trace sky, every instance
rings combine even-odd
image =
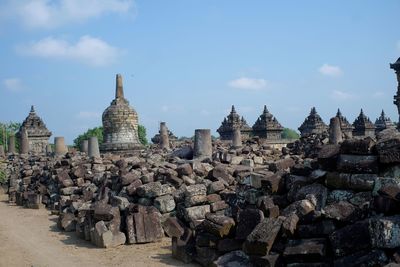
[[[169,0],[0,0],[0,122],[23,122],[33,104],[53,136],[65,136],[67,143],[72,144],[74,138],[88,129],[102,125],[101,116],[115,96],[115,74],[123,74],[125,96],[138,113],[140,123],[146,127],[150,139],[158,130],[159,122],[166,121],[170,130],[177,136],[192,136],[196,128],[210,128],[217,137],[216,131],[233,104],[251,127],[262,112],[264,104],[284,127],[298,129],[314,105],[326,124],[335,114],[338,107],[351,123],[363,108],[365,114],[375,121],[382,109],[395,121],[399,119],[393,99],[397,86],[395,74],[389,67],[400,55],[400,32],[398,25],[400,1],[342,0],[333,1],[317,0],[302,1],[230,0]]]

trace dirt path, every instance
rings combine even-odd
[[[181,262],[174,260],[171,256],[170,243],[170,239],[165,238],[161,243],[129,246],[122,246],[112,249],[100,249],[83,240],[78,239],[74,233],[65,233],[58,230],[56,224],[57,216],[51,216],[46,209],[37,210],[25,209],[20,207],[9,205],[6,200],[7,195],[0,195],[0,266],[32,266],[36,267],[49,266],[147,266],[184,266]]]

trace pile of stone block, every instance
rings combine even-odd
[[[104,155],[100,158],[89,158],[82,154],[68,154],[62,157],[28,156],[10,158],[8,168],[10,175],[9,199],[27,207],[34,208],[44,205],[59,215],[59,225],[63,230],[75,232],[81,238],[87,240],[100,247],[113,247],[123,244],[138,244],[158,241],[166,235],[172,239],[172,256],[186,263],[194,261],[204,266],[309,266],[383,266],[390,262],[400,263],[400,243],[398,235],[400,227],[400,167],[400,137],[396,132],[383,131],[376,141],[369,138],[361,140],[347,140],[339,145],[330,145],[321,140],[311,150],[296,152],[287,150],[282,153],[254,140],[250,140],[240,148],[233,148],[222,142],[214,142],[212,158],[200,160],[189,160],[186,154],[152,148],[129,155]]]

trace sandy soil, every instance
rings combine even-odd
[[[160,243],[147,244],[143,245],[121,246],[117,248],[109,249],[100,249],[83,240],[77,238],[74,233],[66,233],[59,231],[56,225],[57,217],[52,215],[45,209],[36,210],[26,209],[16,206],[8,204],[6,195],[0,195],[0,266],[32,266],[36,267],[49,266],[166,266],[189,266],[175,260],[171,257],[170,243],[170,239],[166,238]]]

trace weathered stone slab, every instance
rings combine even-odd
[[[239,211],[237,217],[237,222],[236,239],[246,239],[248,236],[258,224],[262,222],[264,218],[264,216],[263,212],[258,209],[245,209]]]
[[[343,154],[339,156],[338,161],[338,171],[346,173],[378,173],[378,160],[377,156],[369,155],[345,155]]]
[[[361,221],[351,225],[342,228],[332,233],[329,237],[333,251],[334,255],[339,257],[351,254],[371,247],[369,225],[368,219],[364,221]]]
[[[245,243],[243,245],[243,251],[248,254],[257,255],[267,255],[271,249],[280,230],[281,229],[282,221],[281,219],[271,218],[266,218],[260,223],[259,223],[246,239]]]
[[[339,201],[341,202],[331,204],[325,207],[324,212],[325,210],[325,216],[328,218],[334,219],[338,221],[349,222],[358,220],[361,216],[361,210],[357,207],[349,203],[344,201]]]
[[[400,247],[400,217],[398,214],[397,216],[378,218],[374,218],[369,221],[369,230],[371,239],[371,243],[372,247],[377,248],[393,248]]]
[[[289,240],[283,253],[283,257],[288,261],[295,262],[308,262],[306,261],[314,262],[318,261],[323,260],[326,255],[326,250],[327,244],[326,239],[322,238],[316,238],[312,239]]]
[[[233,267],[231,266],[240,267],[252,267],[252,264],[250,263],[249,256],[244,253],[243,251],[239,250],[235,251],[233,251],[226,254],[220,257],[216,260],[209,266],[214,267]]]
[[[280,171],[283,170],[288,170],[295,165],[295,163],[293,159],[289,157],[289,158],[280,159],[280,160],[274,162],[269,165],[269,169],[274,172]]]
[[[386,266],[384,265],[388,262],[388,258],[383,250],[365,250],[363,251],[357,252],[351,255],[337,259],[335,260],[333,265],[334,267],[361,266]]]
[[[185,230],[182,223],[175,217],[168,217],[162,224],[164,230],[166,234],[170,237],[175,237],[179,238],[184,234]]]
[[[170,212],[174,210],[176,206],[174,199],[172,195],[163,195],[165,196],[161,196],[154,199],[154,206],[162,213],[166,213]]]
[[[206,213],[206,218],[203,222],[202,226],[206,231],[219,237],[222,238],[225,236],[229,235],[229,234],[231,230],[235,225],[235,221],[231,218],[227,216],[220,215],[209,213],[207,215]]]
[[[144,243],[155,242],[161,239],[164,235],[163,229],[161,223],[161,216],[157,209],[153,207],[148,207],[140,205],[134,205],[129,207],[129,212],[126,218],[127,234],[127,238],[128,244]]]

